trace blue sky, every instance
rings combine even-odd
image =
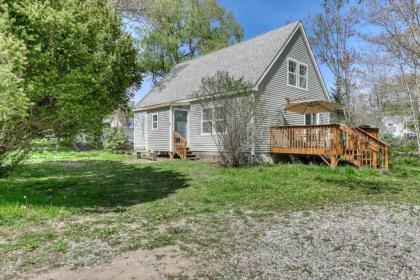
[[[245,32],[244,40],[252,38],[258,35],[280,27],[290,22],[302,20],[310,14],[316,13],[322,11],[321,4],[322,0],[219,0],[221,5],[234,13],[237,19],[242,25]],[[135,101],[139,101],[151,88],[152,84],[150,80],[146,79],[143,83],[142,87],[135,96]],[[327,88],[330,88],[332,81],[331,75],[325,67],[321,66],[321,71],[327,84]]]

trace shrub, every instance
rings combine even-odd
[[[238,79],[226,72],[219,72],[211,77],[204,78],[200,88],[193,96],[198,104],[206,111],[207,125],[208,132],[211,134],[216,144],[223,165],[228,166],[235,166],[250,163],[254,156],[260,145],[263,126],[264,112],[260,108],[259,98],[261,94],[254,90],[253,84],[242,77]]]
[[[126,140],[126,136],[125,129],[123,128],[105,128],[104,131],[103,138],[104,136],[104,141],[103,145],[105,150],[112,151],[120,151],[129,149],[128,144]]]

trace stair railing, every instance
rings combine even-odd
[[[343,156],[354,163],[357,166],[378,168],[387,169],[389,164],[388,161],[389,146],[383,142],[357,127],[352,127],[340,126],[340,128],[343,132],[345,136],[345,140],[343,142]]]
[[[173,131],[172,134],[172,152],[177,155],[182,159],[186,159],[187,157],[187,140],[180,135],[180,134],[175,131]]]

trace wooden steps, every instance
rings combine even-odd
[[[198,156],[193,153],[190,150],[187,146],[188,144],[186,139],[184,138],[178,133],[174,131],[172,134],[172,152],[170,152],[170,158],[173,159],[175,155],[184,160],[198,160]]]

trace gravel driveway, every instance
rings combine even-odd
[[[238,235],[224,241],[232,250],[228,257],[213,276],[228,279],[420,279],[420,207],[398,206],[386,207],[366,205],[362,206],[346,206],[334,207],[313,211],[294,212],[277,216],[268,224],[259,224],[254,221],[253,226],[236,225],[237,230],[248,231],[243,235]],[[262,226],[267,227],[255,237],[251,230]]]
[[[208,215],[204,215],[196,220],[175,225],[180,228],[189,229],[189,235],[184,237],[192,242],[182,243],[184,248],[189,247],[189,252],[195,252],[194,259],[182,254],[171,255],[166,248],[147,251],[140,250],[116,257],[111,263],[86,268],[76,271],[69,269],[54,270],[44,275],[37,275],[42,279],[107,279],[278,279],[420,279],[420,206],[344,205],[309,211],[274,213],[247,211]]]

